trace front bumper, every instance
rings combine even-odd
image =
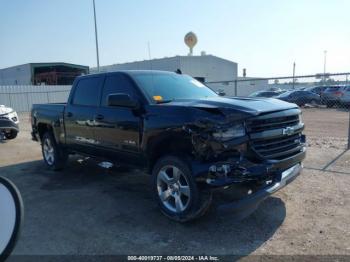
[[[267,160],[259,164],[253,163],[246,159],[233,160],[216,163],[209,163],[206,165],[192,165],[192,171],[197,177],[197,181],[201,181],[204,186],[214,191],[214,205],[216,205],[218,211],[229,211],[237,214],[237,218],[245,217],[254,211],[260,203],[272,194],[279,190],[295,179],[302,172],[302,162],[306,156],[306,149],[304,146],[302,151],[295,155],[282,160]],[[212,176],[208,175],[208,171],[213,165],[220,166],[229,166],[228,170],[224,168],[220,169],[221,173],[216,173]]]
[[[19,128],[18,124],[17,124],[11,120],[9,119],[4,118],[0,119],[0,131],[7,131],[14,130],[18,132],[19,132]]]
[[[282,172],[277,180],[273,183],[263,188],[258,191],[248,195],[242,199],[235,201],[231,203],[225,204],[218,206],[218,211],[222,211],[227,212],[227,211],[241,213],[239,212],[244,212],[245,214],[249,214],[255,210],[261,202],[271,195],[284,187],[295,179],[301,172],[303,168],[301,162],[295,165]]]

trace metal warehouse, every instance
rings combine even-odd
[[[203,54],[199,56],[177,56],[158,59],[139,61],[127,63],[104,66],[100,67],[100,72],[108,72],[122,70],[154,70],[175,71],[179,69],[182,73],[190,75],[203,82],[220,81],[229,81],[237,78],[237,63],[212,55]],[[97,68],[93,68],[90,72],[97,72]]]
[[[0,69],[0,85],[43,85],[41,84],[50,85],[71,85],[76,77],[85,74],[89,74],[89,67],[87,66],[66,63],[58,62],[52,63],[31,63]]]

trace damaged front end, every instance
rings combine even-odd
[[[293,110],[287,111],[269,114],[262,116],[252,116],[234,121],[227,120],[225,121],[212,120],[207,118],[198,120],[196,123],[184,126],[184,130],[190,134],[193,148],[193,154],[195,159],[192,164],[192,170],[198,181],[207,186],[216,188],[229,186],[235,184],[249,184],[253,188],[259,188],[267,186],[274,183],[280,179],[282,172],[296,164],[300,164],[305,156],[305,138],[301,133],[303,126],[299,130],[295,129],[295,133],[285,136],[283,126],[279,127],[277,123],[285,123],[284,117],[296,117],[298,122],[300,111]],[[258,143],[266,142],[268,146],[262,149],[266,151],[268,147],[277,145],[281,147],[280,151],[287,151],[291,148],[287,142],[297,136],[293,144],[300,144],[300,150],[294,153],[282,158],[270,159],[262,157],[255,149],[252,137],[255,137],[259,135]],[[260,127],[267,126],[271,123],[273,129],[263,130],[259,130],[259,133],[251,133],[251,126],[253,121],[259,121]],[[275,132],[274,136],[270,137],[271,131]],[[277,150],[273,148],[270,150]]]
[[[221,123],[207,120],[183,127],[190,134],[193,148],[194,161],[192,161],[192,172],[201,186],[205,188],[223,190],[215,190],[216,205],[220,211],[236,212],[239,217],[245,217],[256,209],[263,200],[292,181],[302,172],[302,161],[305,157],[305,137],[302,133],[303,125],[300,120],[300,110],[291,110],[262,116],[254,116],[243,121],[234,121],[235,124]],[[292,129],[294,132],[286,132]]]

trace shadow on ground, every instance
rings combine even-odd
[[[268,240],[273,235],[283,222],[286,214],[285,205],[279,198],[271,197],[262,203],[256,212],[242,221],[237,221],[232,213],[221,215],[212,211],[206,216],[194,222],[186,224],[180,224],[170,221],[161,214],[151,196],[149,187],[150,177],[138,171],[129,171],[118,169],[106,170],[99,167],[92,161],[85,161],[81,163],[72,160],[63,172],[48,171],[42,161],[34,161],[0,168],[1,175],[11,178],[21,191],[25,206],[25,222],[19,242],[14,252],[16,254],[150,254],[222,254],[247,255],[254,251]]]

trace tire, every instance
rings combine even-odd
[[[11,139],[15,139],[17,137],[18,131],[14,130],[11,130],[11,131],[7,133],[5,131],[5,135],[6,139],[11,140]]]
[[[42,153],[44,161],[49,168],[56,171],[61,170],[63,169],[68,159],[68,154],[58,145],[57,144],[51,132],[47,132],[43,135],[41,144],[42,146]]]
[[[163,214],[174,221],[181,222],[187,222],[195,219],[205,214],[211,204],[212,196],[212,192],[209,190],[204,191],[199,188],[193,176],[189,165],[182,158],[175,156],[165,156],[158,160],[153,169],[152,174],[152,187],[155,198]]]
[[[313,99],[313,100],[310,101],[310,104],[313,106],[317,106],[318,105],[318,101]]]

